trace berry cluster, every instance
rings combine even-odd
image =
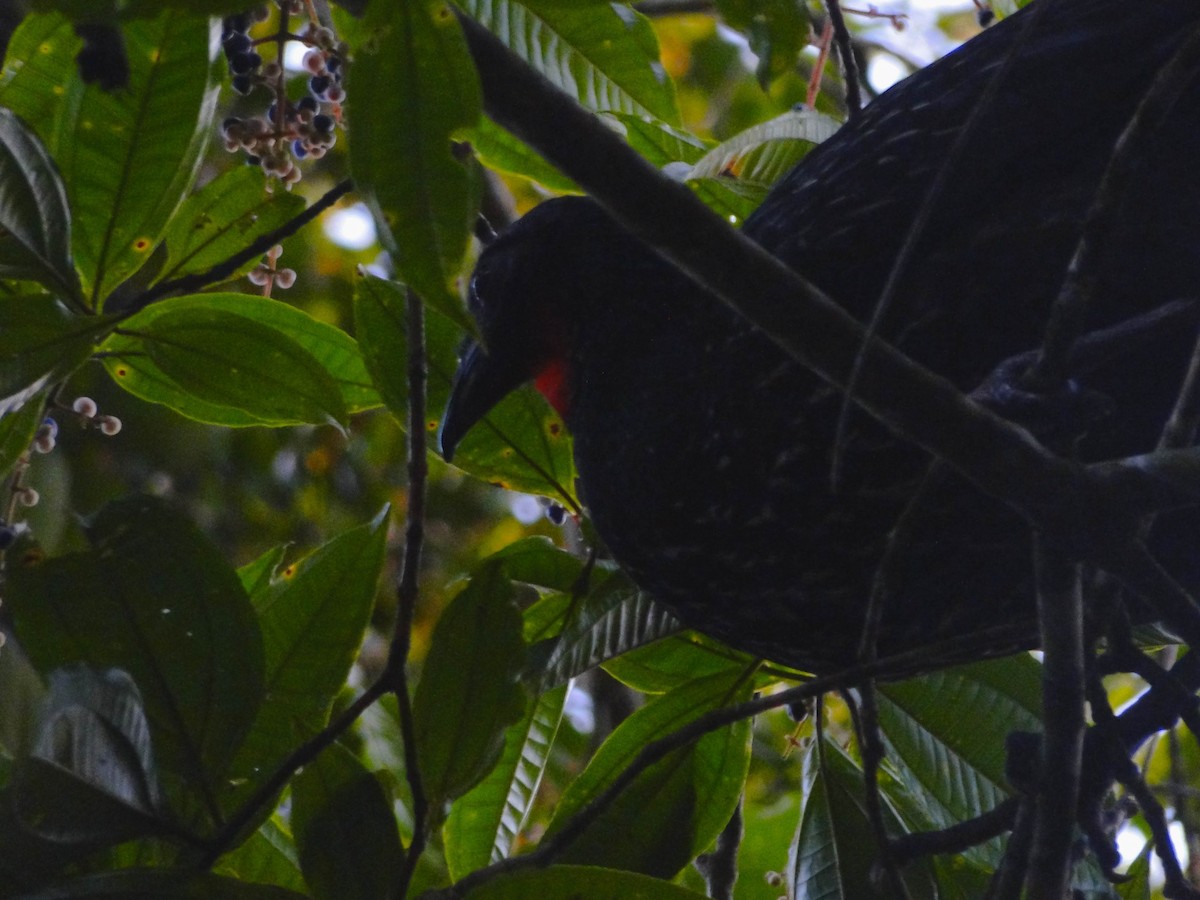
[[[290,185],[302,177],[296,161],[322,157],[336,142],[335,128],[341,117],[341,105],[346,98],[343,84],[348,48],[330,29],[310,21],[297,35],[287,31],[288,16],[302,11],[300,0],[280,0],[280,27],[274,36],[257,40],[250,38],[249,29],[267,16],[265,7],[255,12],[226,18],[223,22],[223,46],[229,63],[234,91],[247,96],[259,85],[265,86],[275,97],[263,115],[249,118],[231,117],[223,121],[222,132],[226,148],[229,152],[245,151],[249,164],[260,165],[266,173]],[[280,59],[285,43],[298,40],[308,47],[302,63],[309,75],[307,95],[295,101],[286,97],[285,73],[278,60],[265,64],[256,48],[265,42],[274,42]]]

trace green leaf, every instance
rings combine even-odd
[[[703,900],[704,896],[673,884],[639,874],[589,866],[556,865],[546,869],[527,870],[495,878],[467,893],[465,900],[528,900],[533,897],[543,900],[635,900]]]
[[[264,643],[265,689],[272,702],[263,705],[233,765],[227,805],[233,806],[253,792],[298,742],[320,730],[327,723],[334,698],[345,683],[369,622],[384,557],[390,509],[386,508],[370,523],[343,533],[286,569],[252,597]]]
[[[286,333],[239,314],[213,308],[194,306],[165,310],[134,332],[127,327],[122,332],[139,337],[150,362],[156,366],[184,392],[205,404],[232,407],[271,425],[311,423],[341,425],[348,415],[337,383],[321,363]],[[189,416],[191,407],[182,403],[178,411]]]
[[[255,718],[263,697],[263,646],[256,618],[236,574],[196,526],[158,499],[137,496],[109,503],[85,528],[92,550],[43,561],[32,551],[10,568],[7,604],[12,613],[17,637],[37,668],[44,673],[80,661],[100,669],[115,667],[129,672],[142,695],[165,791],[182,822],[198,827],[211,816],[234,755]]]
[[[649,117],[677,126],[680,122],[673,84],[659,60],[658,42],[647,19],[625,5],[596,0],[567,3],[558,0],[467,0],[461,4],[465,11],[492,31],[525,62],[587,108]]]
[[[945,828],[987,812],[1011,794],[1005,779],[1005,738],[1013,731],[1040,731],[1041,668],[1030,656],[1024,654],[960,667],[904,681],[878,685],[879,724],[888,746],[888,759],[902,784],[919,800],[934,827]],[[996,840],[967,850],[968,859],[994,868],[998,863],[1003,844]]]
[[[878,895],[870,876],[879,854],[865,808],[865,791],[862,771],[835,742],[827,738],[813,742],[805,754],[801,788],[803,799],[800,821],[790,850],[786,875],[789,896],[855,899]],[[911,865],[904,870],[903,877],[911,895],[916,898],[937,896],[929,865]],[[907,832],[892,808],[886,803],[886,795],[882,798],[885,825],[891,835]]]
[[[18,409],[8,412],[0,413],[0,480],[6,476],[24,453],[29,449],[43,420],[44,404],[40,402],[26,402]]]
[[[388,896],[392,880],[401,865],[403,854],[390,801],[379,782],[350,752],[336,743],[323,752],[294,779],[292,791],[292,823],[304,878],[318,900],[375,900]]]
[[[758,59],[756,75],[764,90],[775,77],[794,71],[801,53],[809,43],[810,21],[806,6],[794,0],[717,0],[717,7],[722,17],[728,25],[746,33],[752,50]]]
[[[727,823],[741,795],[749,765],[750,720],[742,720],[705,735],[645,770],[558,857],[568,863],[595,864],[670,878],[711,845]],[[743,671],[698,679],[653,700],[627,718],[604,742],[583,773],[567,789],[557,807],[546,836],[553,835],[629,767],[647,743],[670,734],[712,710],[750,699],[753,684]]]
[[[472,871],[509,856],[536,796],[562,716],[569,688],[565,684],[536,699],[530,698],[526,715],[507,730],[500,760],[486,778],[454,803],[443,830],[447,863],[452,877],[457,880]]]
[[[833,135],[841,125],[831,117],[812,109],[793,110],[745,130],[710,150],[694,163],[689,179],[729,177],[760,187],[770,188],[813,148]]]
[[[48,294],[30,295],[0,295],[0,416],[16,410],[51,384],[66,377],[90,357],[96,343],[113,325],[110,317],[74,315],[60,302]]]
[[[400,275],[427,302],[453,317],[463,317],[463,304],[453,284],[462,267],[478,205],[478,175],[452,155],[450,140],[477,123],[482,108],[478,78],[454,13],[443,0],[414,0],[398,4],[372,4],[367,22],[373,38],[359,50],[347,80],[348,113],[355,132],[349,150],[352,175],[376,217],[382,239]]]
[[[425,787],[432,809],[465,793],[482,779],[495,764],[503,747],[505,728],[522,716],[526,701],[517,679],[525,658],[520,615],[514,604],[512,585],[495,564],[483,566],[443,612],[435,627],[430,648],[413,702],[415,736]]]
[[[65,298],[79,300],[80,289],[70,249],[71,221],[65,188],[54,163],[40,141],[11,110],[0,108],[0,261],[0,277],[34,279]]]
[[[1120,900],[1151,900],[1152,896],[1150,877],[1151,877],[1151,866],[1152,844],[1148,842],[1138,856],[1133,862],[1125,874],[1128,880],[1113,886],[1113,891]]]
[[[675,162],[684,162],[690,165],[695,163],[703,157],[712,142],[706,142],[684,130],[656,120],[648,120],[643,117],[620,113],[609,113],[624,127],[627,142],[651,163],[660,167]]]
[[[303,198],[296,194],[278,190],[267,193],[265,177],[260,167],[243,166],[225,171],[184,201],[170,221],[164,236],[167,249],[167,259],[156,280],[163,281],[206,271],[303,212],[305,205]],[[258,263],[252,259],[237,271],[244,274]]]
[[[238,569],[238,575],[252,603],[256,603],[262,594],[270,587],[276,571],[282,563],[287,551],[287,545],[281,545],[269,549],[254,560]]]
[[[562,683],[614,657],[678,632],[682,627],[671,614],[636,588],[619,569],[595,571],[588,595],[575,607],[573,615],[557,638],[539,645],[531,655],[528,677],[545,688]]]
[[[644,693],[665,693],[694,678],[732,671],[744,671],[755,664],[755,658],[691,631],[675,634],[622,654],[603,663],[604,670],[629,687]]]
[[[115,381],[132,394],[148,401],[165,405],[199,421],[228,426],[275,424],[236,408],[203,401],[185,390],[165,373],[146,353],[139,332],[148,328],[161,317],[178,310],[207,310],[240,316],[281,333],[312,356],[336,380],[345,408],[352,413],[378,407],[381,402],[373,387],[356,342],[341,330],[316,320],[306,313],[288,304],[255,295],[235,293],[207,293],[169,299],[150,306],[124,321],[122,332],[111,335],[102,346],[104,364]]]
[[[464,440],[455,454],[455,465],[478,477],[512,489],[557,496],[570,506],[578,506],[572,492],[575,474],[570,441],[561,420],[538,393],[528,386],[507,397]],[[408,401],[405,293],[401,285],[371,276],[358,279],[355,292],[355,327],[366,363],[385,402],[402,423],[406,422]],[[426,317],[426,357],[428,377],[428,432],[436,433],[455,375],[460,332],[445,316],[435,313]]]
[[[557,546],[548,537],[537,535],[526,537],[509,544],[486,559],[503,564],[505,574],[512,580],[557,591],[570,591],[576,584],[583,570],[584,562],[580,558]]]
[[[26,900],[66,900],[70,898],[93,900],[193,900],[307,900],[308,895],[273,885],[246,883],[227,877],[210,873],[196,875],[192,867],[184,868],[130,868],[90,874],[56,882],[53,888],[44,893],[24,894]]]
[[[302,893],[306,887],[300,871],[298,855],[290,833],[284,822],[276,815],[266,821],[244,842],[217,862],[213,870],[215,874],[233,877],[243,882],[265,883]]]
[[[528,178],[553,191],[565,193],[579,193],[580,189],[572,180],[563,175],[533,148],[485,116],[471,129],[466,133],[466,137],[481,160],[491,169]]]
[[[129,88],[112,93],[81,83],[74,59],[81,45],[67,20],[57,15],[35,16],[21,27],[10,45],[0,102],[35,127],[62,172],[74,218],[72,245],[86,295],[95,307],[101,306],[112,289],[140,268],[151,254],[167,221],[192,186],[211,133],[218,91],[218,22],[169,10],[153,20],[137,20],[123,29],[130,69]]]

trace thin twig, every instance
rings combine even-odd
[[[941,830],[912,833],[895,838],[892,842],[892,852],[897,864],[902,865],[921,857],[938,854],[959,854],[972,847],[977,846],[995,838],[1012,829],[1016,820],[1020,798],[1010,796],[991,810],[976,817]]]
[[[733,893],[737,878],[737,858],[744,831],[743,812],[744,798],[740,798],[730,819],[718,837],[713,851],[696,859],[695,864],[707,883],[708,895],[711,900],[733,900]]]
[[[1025,882],[1034,830],[1035,812],[1035,801],[1030,797],[1018,798],[1013,826],[1000,867],[991,880],[985,900],[1019,900],[1022,894],[1022,887]]]
[[[824,0],[833,28],[833,35],[842,65],[846,89],[846,100],[847,116],[849,120],[855,119],[862,110],[862,97],[861,78],[856,57],[853,49],[852,38],[847,26],[839,0]]]
[[[352,189],[354,183],[349,179],[343,179],[296,216],[266,234],[261,236],[227,259],[203,272],[185,276],[159,283],[133,298],[122,306],[122,313],[132,313],[174,294],[195,292],[229,278],[243,265],[267,253],[274,245],[291,236],[310,223]]]
[[[426,395],[427,379],[423,308],[420,298],[410,290],[406,298],[408,358],[409,415],[408,420],[408,502],[404,562],[397,589],[398,609],[388,660],[387,680],[398,701],[400,726],[404,749],[406,777],[412,798],[413,832],[395,888],[395,897],[404,898],[428,838],[429,810],[418,759],[413,714],[406,673],[415,607],[419,592],[418,579],[424,535],[425,498],[427,478],[426,440]]]

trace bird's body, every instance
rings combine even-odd
[[[927,481],[930,458],[859,412],[850,417],[836,490],[830,470],[842,396],[616,225],[590,200],[568,197],[537,207],[484,252],[473,280],[473,307],[489,349],[468,356],[445,425],[452,439],[508,390],[533,376],[562,411],[573,437],[583,496],[600,535],[637,583],[677,612],[685,623],[740,648],[809,671],[828,672],[855,662],[866,608],[889,535],[907,508],[906,538],[890,564],[879,656],[902,655],[896,673],[1031,645],[1036,635],[1028,526],[1014,513],[946,471]],[[1023,39],[1021,12],[882,96],[792,171],[745,224],[744,232],[812,281],[861,320],[869,320],[912,224],[972,111],[979,110],[882,320],[881,334],[915,359],[971,392],[1006,358],[1036,348],[1112,147],[1160,67],[1200,20],[1199,0],[1164,0],[1136,5],[1114,0],[1038,0],[1050,4]],[[1088,330],[1121,322],[1200,292],[1200,82],[1191,87],[1144,148],[1106,250]],[[1113,399],[1115,411],[1077,443],[1081,458],[1097,459],[1153,450],[1195,339],[1194,318],[1106,361],[1083,382]],[[1200,547],[1193,516],[1160,525],[1160,549],[1177,572]],[[980,100],[1014,40],[1024,41],[990,101]]]

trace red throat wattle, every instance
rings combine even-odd
[[[544,396],[559,415],[565,417],[570,403],[570,393],[569,374],[566,360],[561,355],[550,358],[537,374],[534,380],[534,387]]]

